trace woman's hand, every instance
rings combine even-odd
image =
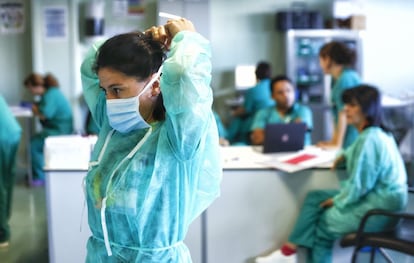
[[[263,144],[264,140],[265,134],[263,129],[256,129],[251,133],[250,138],[253,145],[259,145]]]
[[[325,150],[331,150],[338,149],[341,147],[334,142],[330,141],[322,141],[320,142],[319,142],[315,145],[318,147]]]
[[[192,22],[191,21],[184,18],[178,18],[180,19],[168,20],[167,23],[163,26],[157,26],[159,27],[154,26],[145,31],[145,34],[149,34],[153,39],[162,43],[163,43],[166,48],[169,49],[172,40],[177,33],[181,31],[191,31],[195,32],[196,31],[194,26]]]
[[[165,29],[168,33],[171,38],[172,39],[178,32],[183,31],[190,31],[194,32],[196,31],[194,26],[192,22],[191,21],[184,18],[179,18],[181,19],[172,20],[168,20],[166,24],[164,25]]]
[[[321,203],[320,202],[320,207],[323,208],[329,208],[333,206],[333,200],[334,199],[330,198],[326,200]]]
[[[39,120],[43,121],[44,120],[46,119],[44,115],[40,112],[38,105],[33,104],[32,106],[32,110],[33,114],[39,118]]]

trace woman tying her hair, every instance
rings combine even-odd
[[[218,131],[212,109],[210,43],[196,32],[191,21],[183,18],[169,21],[163,26],[151,28],[144,33],[128,33],[115,36],[100,45],[95,45],[88,53],[81,67],[84,96],[100,132],[95,146],[86,180],[86,194],[88,210],[88,220],[92,235],[88,241],[86,262],[177,262],[184,263],[191,262],[190,253],[183,241],[191,223],[198,216],[218,197],[221,174]],[[164,52],[169,49],[167,58]]]

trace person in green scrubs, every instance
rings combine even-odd
[[[41,97],[39,102],[33,104],[32,109],[33,113],[39,120],[42,126],[42,130],[31,138],[31,152],[33,176],[32,185],[35,186],[40,186],[44,184],[44,174],[43,170],[44,164],[44,153],[43,151],[45,139],[49,136],[73,134],[73,121],[71,105],[69,101],[59,88],[59,84],[56,78],[50,73],[43,77],[36,73],[32,73],[25,79],[24,83],[28,90],[35,96]]]
[[[349,233],[356,231],[364,214],[372,209],[382,209],[392,211],[401,211],[406,208],[408,196],[406,170],[399,149],[393,136],[382,124],[381,96],[378,89],[369,85],[361,85],[354,88],[348,89],[342,94],[342,100],[344,104],[344,113],[348,124],[353,125],[359,133],[358,138],[347,148],[341,152],[335,162],[334,167],[345,165],[348,178],[340,184],[340,190],[316,190],[308,193],[297,221],[286,243],[278,250],[265,257],[256,258],[257,263],[285,261],[282,262],[296,262],[296,249],[300,246],[308,249],[308,257],[307,262],[320,263],[327,263],[332,262],[332,248],[335,240]],[[379,231],[394,227],[396,222],[384,217],[372,217],[367,231]]]
[[[271,90],[272,98],[274,99],[275,105],[259,110],[256,114],[251,127],[251,140],[253,145],[261,145],[264,141],[264,129],[267,124],[276,123],[304,122],[307,126],[307,132],[305,135],[305,145],[311,145],[311,131],[313,127],[312,111],[306,106],[296,102],[295,97],[296,97],[295,88],[291,80],[287,76],[281,75],[272,79],[269,86],[269,90]]]
[[[346,125],[346,118],[343,109],[344,105],[342,101],[342,94],[345,90],[359,85],[361,82],[359,74],[353,69],[356,59],[356,53],[344,43],[335,41],[332,41],[322,46],[319,53],[320,65],[325,74],[328,74],[332,76],[331,101],[332,113],[334,122],[333,125],[333,135],[329,141],[322,141],[317,143],[318,146],[324,148],[342,148],[344,149],[351,145],[358,135],[357,130],[351,125]]]
[[[9,246],[10,232],[9,220],[11,216],[12,201],[15,178],[15,169],[17,154],[22,132],[21,128],[8,106],[8,105],[0,93],[0,113],[1,111],[0,120],[0,248]]]
[[[165,25],[151,28],[144,32],[134,32],[116,35],[102,43],[95,43],[85,56],[81,68],[82,86],[85,100],[100,131],[92,155],[85,185],[88,211],[88,222],[92,235],[88,240],[86,262],[187,263],[192,262],[190,252],[184,241],[190,225],[219,195],[222,173],[218,130],[212,109],[213,95],[211,85],[211,43],[196,31],[191,21],[181,18],[167,21]]]
[[[232,119],[228,128],[228,133],[227,137],[232,145],[247,145],[251,144],[250,136],[252,123],[255,115],[258,110],[269,107],[274,105],[274,102],[272,98],[270,88],[271,66],[268,62],[262,61],[257,64],[255,72],[257,81],[257,83],[254,87],[247,89],[244,95],[244,100],[243,105],[238,107],[232,111]]]

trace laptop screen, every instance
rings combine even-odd
[[[277,123],[275,124],[267,124],[265,128],[265,136],[263,146],[263,153],[288,152],[293,152],[304,149],[304,142],[306,130],[306,123]]]

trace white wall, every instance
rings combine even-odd
[[[30,0],[23,1],[25,9],[24,12],[25,16],[24,33],[0,34],[0,70],[1,74],[0,89],[0,94],[5,97],[8,103],[12,104],[16,104],[20,102],[22,98],[27,98],[23,84],[24,78],[31,68],[31,29],[30,24],[31,20],[30,13]]]
[[[368,0],[364,5],[367,15],[367,26],[364,50],[364,56],[365,70],[364,75],[367,82],[374,83],[385,92],[397,96],[403,96],[409,92],[414,96],[414,5],[414,1],[406,0],[393,1],[381,0]]]
[[[260,60],[269,60],[273,65],[273,74],[284,73],[283,35],[275,30],[275,13],[279,10],[288,7],[292,1],[252,0],[211,0],[211,39],[213,47],[213,80],[212,84],[216,95],[216,108],[225,120],[229,112],[223,109],[223,100],[235,93],[231,93],[234,83],[233,71],[236,64],[254,64]],[[364,81],[374,84],[387,93],[399,95],[407,91],[414,92],[414,25],[414,1],[408,0],[362,0],[363,5],[367,18],[367,28],[365,36],[364,53]],[[318,1],[305,1],[310,8],[318,8],[324,14],[325,18],[329,17],[332,9],[332,0],[320,0]]]
[[[85,0],[31,0],[33,5],[32,10],[32,16],[33,38],[32,44],[33,60],[33,71],[42,73],[51,72],[58,78],[61,89],[66,96],[70,101],[73,108],[74,116],[74,126],[76,132],[83,132],[84,128],[86,113],[86,106],[83,101],[79,69],[82,61],[83,54],[94,41],[84,36]],[[117,33],[135,30],[141,30],[146,28],[153,24],[153,9],[154,3],[148,2],[147,9],[150,15],[137,18],[114,17],[112,13],[112,1],[105,0],[105,34],[109,37]],[[61,39],[53,40],[45,38],[45,21],[44,12],[45,8],[54,7],[59,7],[66,8],[67,12],[67,37]]]
[[[56,74],[66,95],[70,98],[75,108],[79,107],[80,86],[79,67],[82,55],[88,45],[82,34],[83,11],[82,4],[87,0],[22,0],[26,3],[27,13],[27,26],[24,34],[10,35],[0,35],[0,69],[2,76],[0,91],[10,103],[17,103],[26,96],[21,82],[30,71],[35,70],[43,72],[50,71]],[[222,106],[223,98],[219,94],[233,94],[234,80],[234,69],[236,64],[254,64],[260,60],[269,60],[273,65],[273,74],[284,73],[283,35],[275,30],[275,13],[279,10],[288,8],[294,0],[256,0],[210,0],[210,36],[213,52],[213,74],[212,85],[217,96],[215,105]],[[364,75],[366,81],[377,85],[389,93],[401,93],[413,89],[414,77],[414,52],[413,47],[414,2],[410,0],[363,0],[367,21],[364,59],[365,67]],[[68,40],[56,43],[48,42],[43,39],[42,30],[43,24],[42,9],[49,5],[64,5],[69,9],[68,24]],[[112,17],[111,0],[106,0],[106,27],[108,34],[134,29],[143,30],[156,23],[156,0],[146,0],[146,15],[140,18]],[[306,0],[309,8],[321,10],[325,17],[329,17],[332,0]],[[76,116],[76,126],[82,125],[83,120]],[[219,113],[226,112],[221,106]]]

